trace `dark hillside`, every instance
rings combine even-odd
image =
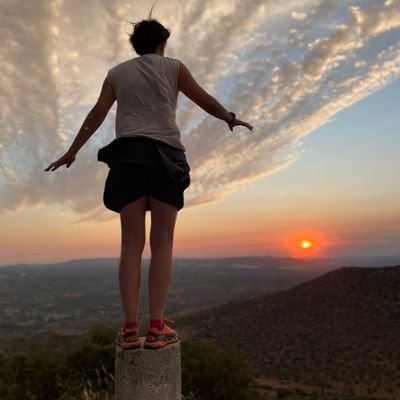
[[[241,302],[237,301],[213,308],[179,320],[182,336],[208,339],[227,349],[234,349],[243,356],[266,377],[273,377],[311,385],[345,385],[365,390],[365,394],[385,391],[400,394],[400,266],[376,268],[343,267],[285,291],[266,295]]]

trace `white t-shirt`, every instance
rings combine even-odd
[[[124,136],[146,136],[166,143],[181,150],[186,151],[185,146],[181,143],[180,130],[175,121],[177,101],[179,92],[178,85],[178,78],[180,63],[179,59],[159,55],[154,53],[149,53],[123,62],[108,70],[107,79],[114,89],[117,101],[117,110],[115,128],[117,138]]]

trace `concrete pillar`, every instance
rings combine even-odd
[[[116,346],[115,368],[115,400],[181,400],[181,356],[180,341],[166,346],[160,349],[143,349],[143,343],[146,337],[140,337],[142,344],[141,349],[131,350],[123,350],[118,346]]]

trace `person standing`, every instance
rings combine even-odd
[[[85,119],[75,139],[66,153],[44,170],[53,171],[65,164],[68,169],[74,161],[79,150],[101,125],[113,104],[117,100],[116,139],[98,151],[98,160],[104,162],[110,167],[104,188],[103,201],[106,208],[119,214],[121,226],[121,249],[119,267],[119,284],[125,322],[117,334],[116,343],[124,349],[132,349],[142,347],[138,335],[138,316],[142,255],[145,244],[145,213],[151,211],[151,226],[150,237],[151,257],[149,273],[149,300],[150,322],[143,347],[150,349],[159,349],[178,340],[178,333],[169,325],[175,321],[163,318],[172,271],[174,230],[178,211],[184,207],[184,191],[190,186],[190,168],[185,155],[186,149],[181,140],[180,131],[175,120],[178,93],[181,92],[210,115],[225,121],[232,132],[235,126],[244,126],[252,131],[253,127],[248,123],[236,118],[236,114],[227,110],[197,83],[186,65],[179,59],[164,55],[170,33],[158,20],[150,18],[133,24],[133,31],[130,37],[130,43],[138,56],[118,64],[109,70],[96,103]]]

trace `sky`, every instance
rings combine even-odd
[[[199,84],[239,118],[253,124],[253,132],[237,126],[232,133],[223,122],[209,115],[180,93],[178,97],[177,121],[191,171],[191,184],[185,192],[185,207],[178,213],[174,243],[174,257],[207,257],[261,255],[308,257],[400,255],[400,189],[398,183],[400,139],[399,135],[400,69],[400,0],[350,1],[311,0],[295,1],[158,1],[151,14],[172,31],[164,55],[178,58],[186,64]],[[62,167],[53,172],[44,172],[44,168],[63,154],[72,142],[87,113],[96,101],[104,78],[109,68],[136,55],[128,43],[129,22],[146,18],[153,3],[110,0],[58,0],[14,1],[0,0],[1,63],[0,104],[0,264],[48,262],[97,257],[118,257],[120,249],[120,216],[104,207],[102,197],[108,166],[97,161],[97,150],[115,138],[114,126],[116,106],[112,108],[105,122],[80,151],[70,169]],[[144,257],[151,256],[148,241],[151,217],[146,213],[147,240]],[[300,247],[302,241],[309,241],[313,246]]]

